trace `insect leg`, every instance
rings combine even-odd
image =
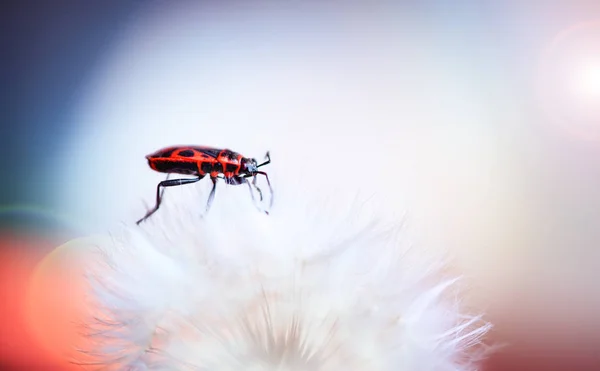
[[[253,185],[256,189],[260,196],[260,200],[262,203],[263,199],[263,195],[261,189],[258,187],[257,182],[257,178],[256,176],[252,177],[254,178],[252,183]]]
[[[255,203],[256,202],[252,188],[252,185],[248,181],[244,179],[245,182],[248,186],[249,192],[250,192],[253,203]],[[262,199],[262,194],[261,196],[261,201]]]
[[[163,187],[161,191],[160,196],[161,201],[162,201],[166,187]],[[169,179],[171,175],[171,173],[167,173],[166,180],[170,180]],[[138,225],[140,221],[141,223],[141,220],[140,219],[137,223]],[[144,201],[144,205],[147,207],[146,203]]]
[[[267,183],[269,187],[271,196],[270,203],[270,208],[272,207],[274,198],[274,194],[273,189],[270,182],[269,178],[266,172],[259,171],[255,173],[264,175],[267,181]],[[256,180],[256,175],[254,181],[255,182]]]
[[[264,211],[268,215],[268,211],[261,210],[258,206],[256,202],[252,188],[252,186],[254,186],[259,194],[260,198],[260,202],[264,201],[263,200],[263,197],[262,192],[258,186],[257,186],[255,181],[253,181],[251,186],[251,182],[246,179],[246,177],[242,178],[244,182],[248,184],[248,186],[251,196],[253,202],[259,211]],[[255,178],[254,180],[257,178],[253,177]]]
[[[166,187],[163,187],[161,191],[160,197],[162,201],[162,197],[163,198]],[[169,179],[171,175],[171,173],[168,173],[166,179],[166,180],[170,180]]]
[[[239,184],[245,182],[249,185],[251,193],[252,193],[253,199],[254,201],[254,198],[251,187],[250,182],[245,179],[247,178],[255,176],[251,174],[247,174],[238,178],[240,178]],[[263,195],[261,189],[257,186],[256,181],[256,177],[254,177],[254,179],[252,183],[252,186],[254,186],[259,194],[261,203],[263,200]]]
[[[260,197],[260,200],[262,203],[263,197],[261,190],[256,186],[255,182],[251,184],[251,183],[247,178],[251,177],[253,175],[249,175],[247,174],[242,176],[237,176],[230,179],[231,184],[235,184],[237,185],[245,183],[248,185],[248,188],[253,202],[259,211],[263,211],[257,206],[256,201],[252,187],[253,186],[256,188],[259,193]]]
[[[256,175],[248,175],[250,174],[243,176],[244,182],[248,183],[250,191],[252,196],[252,200],[255,201],[255,200],[254,196],[252,192],[252,187],[250,186],[250,182],[245,178],[251,177],[254,177],[252,184],[259,194],[261,203],[263,200],[263,195],[261,189],[256,185],[257,180]],[[272,207],[272,196],[273,192],[268,178],[267,176],[267,181],[271,190],[271,203],[270,207]],[[268,216],[269,212],[265,210],[261,210],[259,207],[259,210],[264,211]],[[266,175],[266,173],[260,172],[256,172],[261,174]]]
[[[218,177],[211,177],[212,183],[213,181],[213,186],[211,191],[209,195],[206,207],[206,212],[208,212],[210,208],[214,198],[215,194]]]
[[[201,177],[195,178],[177,179],[167,180],[160,182],[157,186],[156,199],[156,203],[154,208],[146,213],[147,214],[136,222],[138,225],[158,210],[160,206],[162,199],[162,194],[164,190],[164,187],[178,186],[197,182],[203,178],[203,176],[199,176]],[[163,188],[161,191],[161,187]]]

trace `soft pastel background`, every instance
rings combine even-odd
[[[104,232],[122,222],[133,222],[144,212],[144,202],[151,203],[156,182],[163,177],[147,168],[144,155],[164,145],[192,143],[225,146],[258,158],[269,148],[273,153],[272,177],[302,177],[324,192],[342,191],[374,194],[394,209],[407,211],[423,233],[422,245],[449,248],[456,257],[456,269],[466,274],[473,291],[465,301],[486,312],[496,326],[492,337],[508,346],[487,362],[485,370],[600,370],[600,136],[600,1],[306,1],[14,1],[2,2],[0,14],[2,110],[0,145],[1,300],[0,369],[66,370],[61,355],[77,337],[68,325],[76,315],[78,273],[72,260],[53,257],[32,276],[35,266],[52,248],[78,236]]]

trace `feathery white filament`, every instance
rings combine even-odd
[[[357,370],[450,371],[472,370],[476,363],[468,353],[490,326],[479,322],[481,318],[463,316],[456,300],[443,296],[456,279],[435,279],[443,265],[441,259],[433,259],[423,251],[409,246],[399,227],[383,228],[373,221],[365,209],[352,208],[347,205],[304,204],[291,192],[279,196],[270,216],[258,213],[243,189],[225,186],[219,189],[210,213],[202,217],[200,213],[202,198],[194,195],[195,186],[180,192],[166,192],[165,201],[157,213],[139,226],[127,226],[108,244],[98,245],[98,260],[89,267],[94,317],[87,324],[90,339],[94,340],[93,358],[107,369],[150,370],[349,371]]]

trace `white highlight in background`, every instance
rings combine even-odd
[[[600,49],[599,51],[599,60],[582,65],[581,67],[577,69],[576,84],[576,89],[582,100],[586,101],[590,104],[600,105]]]
[[[540,100],[540,106],[552,123],[566,132],[585,140],[600,140],[600,22],[585,22],[569,27],[559,33],[546,48],[541,60],[537,86]]]

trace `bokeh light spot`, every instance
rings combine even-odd
[[[600,60],[599,60],[586,66],[582,66],[577,77],[577,84],[578,92],[581,94],[582,98],[591,101],[588,103],[600,103]]]
[[[571,134],[585,140],[600,140],[600,21],[577,24],[562,31],[549,43],[542,56],[536,87],[541,108],[551,123]]]

